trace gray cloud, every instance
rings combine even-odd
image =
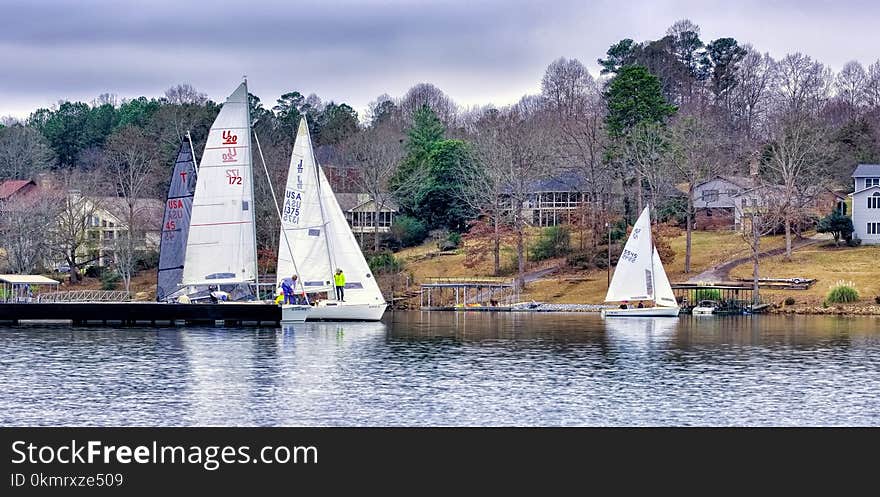
[[[545,66],[558,56],[577,57],[593,68],[610,44],[626,36],[640,40],[659,38],[673,21],[687,17],[702,26],[704,40],[729,35],[776,56],[800,50],[838,69],[850,58],[867,64],[878,58],[878,35],[872,24],[880,14],[877,2],[767,1],[720,2],[715,5],[697,1],[639,2],[562,0],[550,3],[523,0],[371,1],[289,1],[271,0],[190,2],[155,0],[148,3],[125,1],[11,1],[0,20],[0,65],[5,71],[0,83],[0,114],[22,115],[62,98],[88,100],[109,91],[123,97],[158,96],[170,85],[185,81],[221,101],[246,73],[253,92],[270,104],[284,91],[316,92],[325,100],[345,101],[360,109],[381,92],[399,96],[411,85],[424,80],[438,85],[460,104],[507,103],[536,90]]]

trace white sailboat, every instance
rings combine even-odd
[[[256,240],[253,193],[253,173],[251,153],[250,121],[247,84],[245,80],[227,99],[210,129],[199,169],[194,196],[181,285],[196,288],[205,286],[237,290],[233,300],[249,297],[250,285],[256,283],[257,273]]]
[[[658,253],[652,241],[649,208],[645,207],[633,228],[618,262],[605,299],[606,302],[620,302],[625,303],[619,308],[604,309],[601,313],[603,317],[644,316],[678,316],[680,310]],[[628,303],[652,301],[653,306],[639,307],[630,307]]]
[[[316,299],[307,315],[307,320],[352,320],[375,321],[381,319],[387,304],[322,170],[315,160],[307,122],[304,116],[300,123],[292,153],[281,215],[281,230],[276,283],[280,285],[282,279],[296,273],[308,294],[327,294],[327,299]],[[336,300],[333,274],[338,269],[342,269],[346,277],[344,301]],[[299,312],[295,309],[288,310],[282,307],[282,320],[286,320],[284,312]]]

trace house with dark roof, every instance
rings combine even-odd
[[[880,244],[880,164],[859,164],[852,175],[854,182],[854,192],[850,195],[852,199],[852,218],[854,230],[854,236],[860,238],[864,244]]]
[[[393,221],[398,212],[398,206],[389,194],[383,194],[379,200],[378,218],[376,210],[376,203],[369,193],[335,193],[336,198],[354,234],[362,234],[379,232],[384,233],[390,232]]]
[[[757,183],[753,177],[747,176],[725,176],[719,175],[699,183],[694,188],[694,228],[698,230],[713,230],[736,229],[739,224],[743,208],[757,205],[760,200],[757,195],[749,194],[757,187]],[[682,190],[687,193],[687,184]]]
[[[563,171],[558,174],[545,177],[533,182],[528,188],[528,200],[524,203],[522,213],[525,219],[529,220],[533,226],[554,226],[562,224],[570,224],[578,221],[585,215],[584,208],[589,200],[588,189],[589,183],[583,176],[571,171]]]

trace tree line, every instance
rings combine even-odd
[[[298,118],[307,115],[322,164],[335,166],[342,189],[367,193],[378,208],[392,200],[400,207],[399,225],[470,234],[492,259],[495,273],[501,271],[501,246],[509,241],[516,246],[517,270],[523,273],[527,257],[526,239],[532,220],[524,218],[521,207],[533,201],[533,186],[539,180],[556,177],[579,178],[573,187],[587,199],[573,224],[583,233],[582,242],[596,248],[622,222],[632,222],[644,205],[652,205],[655,220],[673,220],[687,228],[686,270],[690,271],[690,242],[695,204],[694,186],[717,174],[748,175],[774,193],[753,220],[749,244],[757,248],[761,234],[782,227],[790,254],[791,239],[809,216],[814,199],[828,189],[852,187],[849,176],[857,162],[880,162],[880,60],[866,67],[853,60],[835,74],[828,66],[800,52],[777,58],[728,36],[704,42],[697,24],[682,19],[657,40],[620,40],[598,59],[600,74],[592,74],[577,58],[560,58],[549,64],[541,78],[541,92],[504,107],[462,108],[440,89],[428,83],[417,84],[399,98],[381,94],[361,117],[346,103],[324,102],[316,95],[293,91],[280,96],[272,107],[250,95],[252,118],[276,189],[283,187]],[[104,178],[93,182],[100,190],[127,196],[124,180],[108,180],[107,171],[120,171],[141,160],[151,179],[137,191],[161,199],[177,146],[189,130],[198,155],[219,106],[188,85],[170,87],[163,98],[119,101],[107,94],[90,103],[63,102],[52,109],[39,109],[22,123],[6,122],[0,133],[0,178],[26,178],[45,171],[76,177]],[[266,182],[257,177],[256,194],[259,246],[267,262],[277,247],[278,228]],[[370,247],[378,251],[384,241],[377,232]],[[145,152],[136,159],[121,152],[135,148]]]

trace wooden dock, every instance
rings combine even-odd
[[[25,321],[50,322],[66,321],[74,325],[96,324],[129,326],[133,325],[172,326],[179,324],[198,325],[279,325],[281,318],[281,310],[277,305],[260,303],[184,304],[174,304],[151,302],[98,302],[66,303],[0,303],[0,323],[18,324]]]

